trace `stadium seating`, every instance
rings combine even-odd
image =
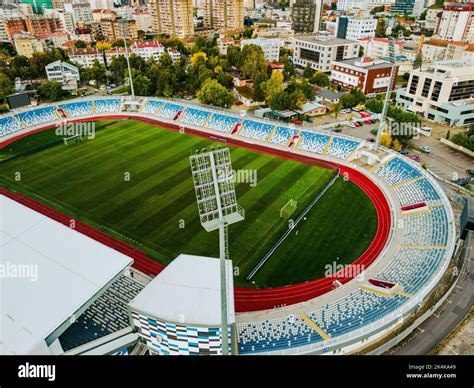
[[[241,136],[257,140],[266,141],[270,133],[274,126],[273,124],[262,123],[250,120],[244,120],[243,125],[243,129],[240,134]]]
[[[206,125],[207,128],[224,132],[228,133],[234,128],[236,124],[240,122],[240,119],[235,117],[229,116],[222,114],[214,113]]]
[[[39,108],[19,113],[14,115],[27,126],[30,127],[46,123],[53,121],[59,120],[59,119],[55,112],[57,107],[51,106]]]
[[[143,289],[143,286],[134,280],[122,274],[83,314],[81,314],[78,318],[59,338],[61,344],[64,350],[67,351],[74,348],[130,326],[127,304]]]
[[[337,157],[337,158],[346,159],[352,151],[354,151],[360,143],[354,140],[350,140],[338,137],[334,137],[334,138],[328,150],[327,154]]]
[[[190,124],[198,126],[204,126],[204,125],[211,114],[210,112],[193,108],[187,108],[183,114],[180,120],[181,122]]]
[[[433,187],[426,178],[422,178],[413,182],[398,186],[394,189],[397,193],[400,200],[401,205],[404,206],[425,201],[434,201],[440,199],[439,195]]]
[[[78,102],[74,102],[62,104],[58,104],[58,106],[62,109],[67,112],[69,117],[74,117],[78,116],[89,115],[93,113],[93,110],[92,101],[82,101]]]
[[[400,283],[403,287],[404,292],[411,293],[417,293],[424,284],[426,284],[439,267],[446,249],[428,249],[404,248],[399,251],[384,271],[377,276],[378,279],[389,281],[395,283]]]
[[[306,345],[322,341],[321,336],[315,331],[300,317],[296,315],[282,318],[250,323],[241,323],[237,324],[239,353],[242,354],[254,353],[279,350],[289,348]]]
[[[156,114],[157,114],[164,105],[164,102],[156,100],[153,100],[149,99],[143,110],[143,113]]]
[[[178,112],[182,111],[184,108],[183,106],[171,103],[166,103],[166,104],[161,110],[159,113],[159,117],[160,116],[167,119],[172,119],[176,116]]]
[[[403,244],[425,246],[446,246],[448,239],[448,222],[446,212],[444,207],[438,206],[439,207],[434,207],[427,212],[419,213],[415,213],[403,218]]]
[[[380,168],[376,170],[376,174],[377,174],[384,178],[388,181],[390,185],[396,185],[422,176],[423,175],[412,166],[398,157],[394,157],[394,158],[385,164]]]
[[[21,124],[12,117],[11,116],[8,116],[0,118],[0,137],[2,137],[19,130],[23,128],[22,127]]]
[[[269,141],[271,143],[280,145],[285,146],[289,143],[290,139],[299,132],[298,130],[291,128],[286,127],[282,127],[278,126],[272,135]]]
[[[115,113],[119,111],[120,107],[120,99],[116,98],[114,99],[103,99],[95,100],[94,102],[95,108],[95,112],[98,113]]]
[[[319,154],[322,154],[331,136],[316,133],[303,131],[301,134],[302,138],[299,144],[299,149],[312,152]]]
[[[328,304],[322,309],[309,314],[308,315],[320,328],[333,338],[355,330],[372,323],[398,308],[407,298],[400,295],[396,295],[389,297],[382,296],[362,289],[358,289],[341,299],[332,303]]]

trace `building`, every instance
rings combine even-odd
[[[462,41],[472,43],[474,43],[474,3],[464,4],[450,5],[443,9],[441,17],[435,31],[435,35],[441,39],[456,41]]]
[[[64,6],[64,10],[69,13],[73,15],[74,24],[77,26],[79,24],[83,24],[81,25],[87,24],[93,21],[92,11],[89,3],[65,3]]]
[[[49,81],[56,81],[61,83],[64,90],[73,90],[77,89],[80,76],[79,69],[75,66],[63,61],[58,60],[49,64],[45,66],[47,77]]]
[[[37,38],[40,39],[44,42],[44,46],[46,50],[48,50],[52,48],[63,48],[66,43],[70,40],[70,34],[67,32],[54,32],[56,33],[44,34],[37,34],[33,35]]]
[[[338,17],[336,25],[335,36],[338,38],[353,40],[356,40],[364,38],[375,37],[375,32],[377,24],[377,20],[376,19],[365,17],[355,18],[344,16],[340,16],[342,17]]]
[[[385,38],[379,38],[374,37],[370,38],[362,38],[358,40],[362,47],[365,55],[374,58],[380,58],[385,57],[390,55],[389,50],[390,43],[389,39]],[[400,55],[401,47],[405,42],[401,40],[393,41],[394,45],[394,55]]]
[[[62,23],[58,18],[54,17],[46,17],[42,15],[31,15],[24,18],[8,20],[5,23],[5,27],[6,33],[9,39],[13,39],[14,35],[25,32],[32,34],[49,34],[57,32],[63,31]]]
[[[468,125],[474,123],[474,62],[464,59],[459,60],[441,61],[435,63],[425,70],[418,69],[412,71],[406,88],[397,90],[396,102],[405,109],[422,115],[428,119],[443,123],[452,126]]]
[[[413,12],[415,4],[415,0],[395,0],[395,5],[390,8],[390,12],[397,14],[404,15],[411,15]]]
[[[240,44],[241,44],[241,48],[249,44],[253,44],[258,46],[262,48],[264,55],[266,61],[275,62],[279,61],[280,39],[271,39],[257,38],[255,39],[250,39],[242,40]]]
[[[398,72],[398,67],[393,65],[389,62],[378,60],[374,60],[369,57],[363,57],[340,61],[334,61],[332,66],[331,75],[332,84],[340,89],[352,90],[356,88],[360,89],[366,94],[386,92],[390,82],[391,74],[393,69],[393,75],[391,88],[394,88]]]
[[[155,59],[153,60],[158,61],[163,53],[168,52],[174,62],[180,59],[180,53],[177,51],[170,48],[165,48],[160,42],[156,41],[146,41],[144,42],[136,42],[130,47],[131,53],[138,55],[146,61],[150,59]]]
[[[295,33],[315,33],[321,31],[322,13],[323,11],[322,0],[296,0],[293,4],[292,11],[292,15],[293,29]]]
[[[101,64],[105,64],[105,60],[109,64],[111,63],[112,59],[120,56],[125,54],[125,49],[116,47],[109,50],[105,51],[105,53],[95,48],[74,49],[69,53],[69,57],[72,62],[82,67],[91,68],[96,60]]]
[[[341,11],[351,11],[356,9],[363,10],[367,10],[368,8],[368,0],[338,0],[337,3],[337,9]]]
[[[204,27],[219,31],[243,28],[244,14],[244,0],[205,0],[203,7],[203,19]]]
[[[93,10],[99,9],[106,10],[110,10],[114,9],[114,0],[89,0],[88,3],[89,5],[90,3],[90,8]]]
[[[139,336],[141,342],[145,344],[151,354],[164,355],[222,355],[222,330],[220,264],[219,259],[181,254],[176,258],[129,303],[129,309],[134,327]],[[235,325],[234,295],[233,290],[233,276],[227,276],[226,292],[227,296],[227,321],[229,326]],[[232,273],[232,263],[229,259],[225,262],[227,274]],[[234,342],[231,334],[230,343]]]
[[[227,51],[228,47],[233,45],[238,46],[240,46],[240,41],[229,37],[222,36],[218,38],[216,42],[218,47],[219,47],[219,52],[224,55],[227,55]]]
[[[152,25],[151,16],[149,12],[148,12],[137,10],[132,15],[132,19],[136,21],[137,30],[140,31],[144,31],[142,32],[148,33],[152,31]]]
[[[152,25],[152,29],[154,33],[171,35],[181,37],[189,37],[194,35],[194,25],[192,0],[149,0],[149,8]]]
[[[53,7],[52,0],[20,0],[19,2],[24,4],[28,4],[32,9],[34,13],[39,14],[43,13],[44,8],[45,9],[53,9]]]
[[[466,42],[458,42],[436,39],[431,39],[428,41],[424,42],[421,51],[423,61],[430,62],[447,60],[462,59],[464,51],[468,48],[469,44]]]
[[[13,41],[16,51],[18,55],[23,56],[30,58],[32,57],[34,53],[41,52],[45,51],[44,43],[43,40],[39,39],[28,33],[15,34]]]
[[[318,36],[303,36],[295,39],[295,46],[293,58],[296,66],[304,67],[308,64],[314,69],[318,71],[331,72],[332,61],[339,61],[358,57],[360,44],[356,41],[337,38],[330,38]]]

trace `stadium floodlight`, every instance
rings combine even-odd
[[[229,148],[212,148],[210,152],[205,149],[198,151],[190,157],[191,166],[200,220],[202,226],[207,232],[219,229],[221,297],[221,313],[222,353],[225,355],[229,354],[229,347],[227,305],[227,284],[226,261],[229,257],[228,240],[228,225],[244,220],[245,214],[244,209],[237,204],[230,154]]]
[[[393,37],[389,37],[389,55],[388,59],[391,64],[390,76],[385,97],[383,106],[382,111],[379,118],[379,126],[377,132],[376,140],[375,145],[375,149],[378,149],[380,141],[381,134],[385,126],[388,125],[387,118],[386,119],[390,96],[392,91],[393,80],[395,72],[394,70],[396,66],[395,65],[396,60],[395,53],[395,43]]]
[[[129,33],[128,21],[124,20],[120,20],[119,19],[118,24],[121,28],[119,29],[121,30],[124,43],[125,52],[125,56],[128,68],[129,82],[131,90],[132,98],[135,98],[135,94],[134,89],[130,63],[128,50],[126,38],[130,38]]]

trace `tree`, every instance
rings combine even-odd
[[[290,105],[290,97],[288,93],[284,91],[280,91],[280,92],[275,93],[272,97],[270,104],[270,108],[277,111],[280,110],[284,110],[289,109]]]
[[[97,50],[104,52],[105,51],[109,50],[112,46],[110,43],[102,42],[97,42],[96,46]],[[118,40],[112,45],[115,47],[123,47],[124,45],[122,40]]]
[[[312,77],[314,73],[314,71],[309,63],[308,62],[303,72],[303,76],[308,79]]]
[[[295,110],[301,109],[302,106],[307,102],[307,98],[301,90],[296,90],[289,95],[290,103],[290,109]]]
[[[339,102],[341,103],[342,107],[346,109],[351,108],[357,105],[357,101],[353,94],[345,93],[340,97]]]
[[[38,86],[37,91],[42,98],[52,101],[58,101],[68,93],[62,90],[62,84],[56,81],[48,81],[43,83]]]
[[[387,132],[383,132],[380,136],[380,144],[385,147],[390,148],[392,141],[391,135]]]
[[[98,61],[99,60],[94,60],[93,64],[91,68],[91,79],[94,80],[97,86],[100,85],[105,84],[106,80],[106,71],[105,66]]]
[[[266,102],[270,102],[271,100],[273,95],[282,91],[283,91],[283,84],[284,78],[281,72],[277,71],[273,71],[272,76],[268,80],[263,82],[261,86],[261,88],[264,94]]]
[[[11,67],[13,76],[15,77],[19,77],[23,79],[27,78],[31,78],[31,70],[28,58],[25,56],[16,55],[12,60]]]
[[[4,74],[0,73],[0,101],[3,102],[5,101],[6,97],[14,92],[13,82]]]
[[[358,88],[355,88],[349,93],[354,96],[356,103],[356,105],[364,103],[366,101],[366,97],[362,90]]]
[[[381,38],[386,37],[386,22],[384,18],[379,18],[381,19],[378,19],[375,32],[375,37],[377,37]]]
[[[263,51],[261,47],[253,44],[249,44],[244,46],[241,52],[239,64],[239,69],[245,77],[251,78],[255,83],[258,78],[265,78],[261,80],[264,81],[267,77],[266,73],[267,67],[265,60]]]
[[[204,84],[201,89],[197,94],[198,99],[202,102],[208,104],[220,107],[224,107],[229,108],[235,103],[235,96],[230,92],[223,86],[213,79],[208,79]]]
[[[239,46],[231,45],[227,47],[227,59],[231,67],[232,66],[237,67],[240,62],[241,51]]]
[[[75,47],[78,48],[83,49],[81,48],[86,48],[86,46],[85,42],[81,40],[77,40],[74,44]]]
[[[323,73],[322,71],[318,71],[311,77],[310,82],[311,83],[317,85],[321,87],[328,87],[330,84],[330,80],[327,74]]]
[[[202,65],[205,64],[208,60],[207,54],[201,51],[194,53],[191,58],[191,66],[194,68],[198,68]]]
[[[413,63],[413,68],[416,69],[420,68],[422,66],[423,60],[421,52],[417,54]]]
[[[151,80],[146,76],[140,72],[134,69],[132,72],[132,76],[133,80],[134,88],[136,95],[141,96],[149,96],[153,94],[154,90]]]

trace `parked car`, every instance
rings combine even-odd
[[[340,128],[332,128],[331,131],[334,132],[338,132],[338,133],[342,131]]]
[[[401,148],[398,152],[403,155],[408,155],[409,153],[408,149],[404,148]]]
[[[355,107],[351,109],[354,110],[352,111],[358,112],[361,110],[356,107]]]
[[[451,181],[455,184],[456,184],[460,186],[465,186],[470,183],[470,179],[466,178],[458,178],[460,179],[453,180]]]
[[[426,153],[430,153],[430,147],[426,146],[422,146],[421,145],[420,150]]]
[[[414,154],[410,155],[408,157],[413,160],[419,162],[421,160],[420,155]]]
[[[353,128],[354,128],[357,126],[352,122],[348,123],[346,123],[346,126]]]
[[[371,143],[374,143],[375,141],[375,139],[370,137],[366,139],[368,140],[367,141]]]
[[[469,176],[474,176],[474,169],[468,169],[470,170],[466,170],[466,174],[471,175]]]

